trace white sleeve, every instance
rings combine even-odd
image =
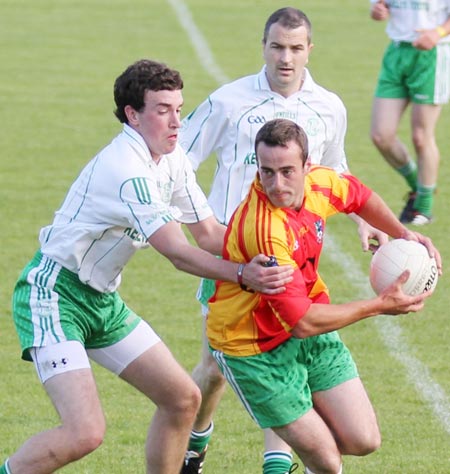
[[[120,198],[127,208],[131,216],[130,220],[135,229],[144,236],[146,241],[156,230],[168,222],[177,219],[181,214],[180,210],[175,207],[170,207],[162,200],[156,181],[146,176],[142,177],[134,177],[124,182],[120,189]]]
[[[226,137],[226,131],[228,122],[228,118],[222,101],[216,100],[215,94],[212,94],[182,121],[182,126],[179,133],[179,143],[187,155],[194,169],[197,170],[201,163],[207,159],[213,152],[217,152],[222,146],[222,137]]]
[[[206,196],[197,182],[195,173],[190,162],[180,148],[180,154],[177,160],[177,166],[179,170],[172,196],[171,204],[181,211],[181,216],[177,217],[179,221],[186,224],[196,223],[205,219],[213,215],[213,212],[208,203]]]
[[[338,173],[340,173],[348,170],[348,165],[345,150],[345,139],[347,127],[347,114],[346,109],[342,101],[337,95],[333,94],[333,106],[335,123],[334,129],[335,133],[325,149],[321,160],[321,164],[331,167]]]

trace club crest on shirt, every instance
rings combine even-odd
[[[303,125],[304,130],[308,137],[312,137],[318,135],[322,127],[320,122],[317,118],[313,117],[314,118],[309,118],[306,123],[306,124]]]
[[[316,231],[316,238],[318,243],[321,244],[323,240],[323,232],[324,234],[323,227],[323,221],[320,219],[314,223]]]

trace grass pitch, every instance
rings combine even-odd
[[[4,0],[1,7],[0,100],[2,115],[0,177],[0,194],[3,223],[0,268],[0,333],[2,337],[0,375],[0,461],[13,452],[29,435],[58,423],[53,408],[40,387],[31,364],[20,361],[18,343],[9,312],[12,289],[19,272],[37,248],[39,228],[48,224],[80,168],[122,128],[113,115],[112,86],[115,78],[134,60],[147,57],[165,62],[181,71],[185,82],[185,114],[218,85],[215,76],[205,71],[186,30],[182,28],[169,0],[142,1],[106,0]],[[383,436],[383,446],[377,453],[361,459],[345,457],[345,474],[417,474],[425,472],[450,473],[450,402],[448,296],[449,276],[444,274],[422,314],[366,321],[341,331],[357,362],[366,386],[377,411]],[[369,2],[346,0],[332,3],[307,0],[300,5],[312,20],[314,48],[309,66],[316,81],[341,95],[348,110],[348,131],[346,145],[351,170],[384,197],[396,213],[401,209],[405,188],[401,179],[386,165],[371,144],[368,136],[371,100],[386,39],[383,25],[369,20]],[[180,362],[190,371],[194,367],[200,352],[201,319],[194,295],[198,279],[175,271],[171,264],[151,250],[138,254],[125,271],[121,294],[133,309],[147,318],[168,344]],[[263,24],[270,12],[286,4],[267,0],[232,0],[226,3],[191,0],[184,2],[221,70],[231,79],[258,71],[262,64],[261,41]],[[143,447],[147,426],[153,412],[153,405],[105,370],[94,367],[109,427],[104,444],[94,454],[62,471],[77,474],[144,472]],[[229,389],[215,418],[216,427],[204,473],[257,474],[261,472],[262,437]],[[354,226],[348,219],[337,217],[328,226],[335,246],[324,255],[320,266],[336,303],[365,296],[370,256],[361,252]],[[450,217],[446,207],[449,200],[450,106],[444,109],[436,133],[442,156],[434,223],[423,229],[440,249],[445,263],[450,260],[447,239]],[[214,166],[213,160],[199,171],[199,178],[207,191]],[[400,131],[409,145],[407,116]]]

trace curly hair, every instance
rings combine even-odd
[[[114,87],[114,100],[117,107],[114,113],[121,123],[129,123],[124,110],[128,104],[137,111],[141,111],[144,106],[145,92],[148,90],[156,91],[165,90],[181,90],[184,86],[179,72],[170,68],[165,64],[150,60],[142,59],[132,64],[115,80]]]

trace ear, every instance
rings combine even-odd
[[[308,48],[309,49],[308,54],[308,56],[305,64],[309,64],[309,55],[310,55],[313,48],[314,48],[314,44],[312,43],[311,43]]]
[[[305,175],[310,172],[312,164],[311,161],[310,157],[308,157],[303,167],[303,170]]]
[[[127,117],[128,121],[131,126],[136,126],[139,124],[139,120],[137,112],[132,106],[128,105],[126,105],[124,109],[124,111]]]

